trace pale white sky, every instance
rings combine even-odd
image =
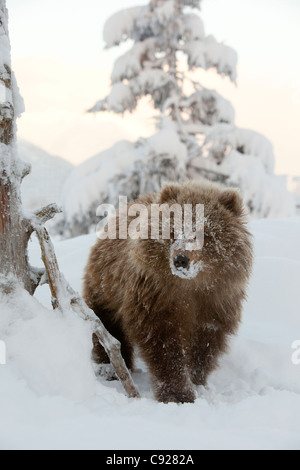
[[[12,45],[13,65],[26,107],[26,111],[18,122],[19,136],[75,163],[79,163],[122,138],[135,139],[142,135],[146,136],[153,132],[152,111],[144,101],[134,115],[126,114],[122,117],[109,114],[87,115],[84,111],[107,93],[111,68],[115,59],[120,53],[120,48],[103,52],[102,31],[104,22],[112,14],[120,9],[148,2],[141,0],[109,0],[7,0],[10,17],[10,32]],[[276,156],[276,169],[278,173],[300,174],[300,63],[299,56],[300,34],[300,0],[203,0],[202,16],[207,34],[214,34],[216,38],[235,48],[239,54],[238,84],[237,88],[226,79],[222,79],[213,72],[198,75],[204,85],[215,89],[232,102],[235,108],[237,125],[258,131],[266,135],[273,143]]]

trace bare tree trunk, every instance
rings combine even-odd
[[[32,293],[33,289],[27,257],[27,245],[28,241],[26,224],[23,219],[22,209],[20,195],[20,188],[21,180],[29,170],[27,166],[18,160],[16,156],[16,134],[15,115],[13,103],[13,99],[14,93],[12,85],[12,77],[10,57],[10,50],[7,23],[8,14],[4,0],[0,0],[0,39],[2,46],[1,51],[6,50],[4,62],[0,62],[0,183],[0,274],[1,280],[0,285],[0,289],[7,289],[9,279],[11,274],[24,285],[25,289]]]

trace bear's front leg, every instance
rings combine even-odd
[[[194,384],[206,386],[208,376],[217,366],[219,357],[226,349],[226,343],[227,335],[221,330],[216,329],[209,325],[199,329],[195,333],[194,340],[190,346],[190,361],[191,378]]]
[[[159,401],[165,403],[173,402],[180,403],[194,403],[196,396],[194,387],[188,371],[184,349],[181,344],[180,338],[172,333],[170,329],[166,332],[162,331],[149,333],[147,339],[139,344],[142,355],[148,366],[151,375],[152,385],[154,390],[155,398]]]

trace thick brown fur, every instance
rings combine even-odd
[[[159,194],[150,194],[135,201],[146,205],[150,211],[150,204],[204,204],[205,210],[204,247],[193,255],[202,261],[203,268],[194,279],[183,279],[173,274],[170,265],[171,247],[174,240],[118,240],[99,240],[92,249],[86,269],[84,280],[84,297],[87,303],[101,319],[106,327],[122,343],[122,354],[129,368],[133,367],[133,348],[137,346],[149,369],[156,399],[162,402],[193,402],[195,398],[194,385],[205,385],[209,374],[215,369],[220,353],[225,353],[228,337],[236,332],[241,318],[242,304],[246,296],[246,289],[252,266],[252,248],[251,237],[246,227],[242,201],[238,192],[233,189],[224,189],[217,185],[198,181],[179,185],[173,184],[165,186]],[[103,348],[95,340],[93,354],[94,360],[100,363],[108,363],[108,358]]]

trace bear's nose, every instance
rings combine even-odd
[[[190,260],[189,259],[189,258],[184,255],[180,254],[181,255],[176,255],[176,257],[174,259],[174,266],[177,268],[175,269],[183,268],[187,268],[188,265]]]

